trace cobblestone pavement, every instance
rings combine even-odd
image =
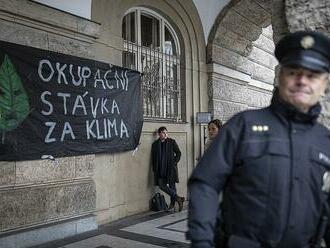
[[[35,248],[159,248],[163,247],[178,248],[189,248],[189,242],[185,238],[185,233],[187,229],[187,210],[183,210],[182,212],[169,213],[165,212],[151,213],[152,212],[137,215],[130,217],[104,225],[100,226],[98,230],[57,241],[33,247]]]

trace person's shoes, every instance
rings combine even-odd
[[[186,198],[182,197],[177,196],[176,199],[176,200],[178,203],[179,208],[179,212],[181,212],[183,208],[183,204],[185,200],[185,199]]]
[[[169,204],[168,210],[173,209],[175,205],[175,201],[171,201],[170,206]]]

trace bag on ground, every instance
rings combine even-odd
[[[164,195],[160,193],[155,193],[155,195],[151,198],[150,203],[150,209],[153,211],[162,211],[167,209],[168,207],[166,203]]]

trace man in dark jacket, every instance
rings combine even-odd
[[[320,220],[327,215],[326,209],[329,192],[330,150],[330,131],[316,121],[321,109],[319,101],[328,86],[330,63],[330,39],[318,32],[296,32],[283,38],[276,46],[275,55],[280,64],[279,85],[275,92],[270,106],[259,110],[248,110],[236,115],[226,123],[195,169],[189,181],[190,202],[189,207],[188,235],[192,241],[192,248],[207,248],[214,247],[214,233],[218,208],[218,194],[223,191],[223,200],[221,204],[221,245],[216,247],[237,248],[307,248],[320,241],[316,238],[322,235],[330,248],[330,236],[327,229],[324,236],[320,226],[325,224]]]
[[[168,133],[167,128],[163,126],[158,129],[159,140],[158,138],[152,145],[151,156],[152,154],[152,169],[153,167],[155,185],[158,185],[160,189],[170,196],[171,201],[168,209],[173,209],[176,201],[179,207],[179,211],[181,211],[183,207],[184,198],[177,195],[176,185],[175,184],[179,182],[178,173],[177,163],[179,162],[181,156],[181,152],[175,140],[168,137]]]

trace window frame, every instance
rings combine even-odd
[[[124,43],[124,48],[123,53],[126,52],[133,54],[135,66],[135,70],[142,72],[143,70],[142,56],[146,56],[149,53],[154,53],[157,49],[143,46],[141,36],[141,19],[142,15],[157,19],[159,22],[159,46],[161,49],[161,53],[166,57],[162,59],[162,73],[158,75],[168,75],[166,71],[169,65],[174,65],[178,68],[172,69],[176,76],[176,84],[175,84],[177,93],[173,90],[172,94],[178,94],[177,98],[173,98],[169,97],[170,101],[176,100],[177,102],[169,104],[169,108],[166,102],[168,100],[167,96],[171,96],[170,93],[163,94],[160,103],[160,108],[159,112],[165,116],[147,115],[144,112],[144,119],[152,121],[184,122],[185,113],[184,106],[184,96],[185,88],[182,81],[183,76],[182,75],[181,49],[178,37],[174,29],[165,18],[153,10],[143,7],[135,7],[126,11],[122,19],[122,26],[125,19],[128,14],[135,13],[134,17],[135,19],[134,42],[125,39],[123,33],[122,35]],[[166,54],[165,39],[165,34],[166,28],[173,38],[176,54]],[[175,117],[169,117],[168,108],[177,109],[174,112]],[[164,79],[162,79],[162,89],[164,86]],[[126,34],[127,36],[127,28],[125,28]],[[150,105],[151,108],[156,106]],[[131,25],[130,23],[125,25]],[[172,113],[171,109],[170,113]]]

